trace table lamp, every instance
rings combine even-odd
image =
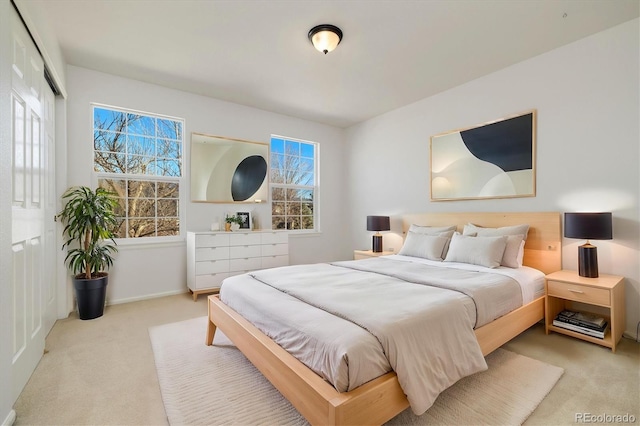
[[[581,277],[598,278],[597,250],[596,246],[590,244],[589,240],[608,240],[612,239],[612,213],[564,213],[564,219],[565,225],[564,236],[567,238],[586,239],[588,241],[583,245],[579,246],[578,266],[579,274]]]
[[[390,230],[390,220],[389,216],[367,216],[367,231],[376,231],[376,233],[373,237],[373,241],[372,250],[375,254],[383,251],[382,236],[378,231],[386,231]]]

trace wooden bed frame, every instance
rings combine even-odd
[[[287,352],[240,315],[219,300],[217,295],[208,297],[209,319],[206,340],[207,346],[212,344],[216,328],[220,328],[265,377],[274,385],[311,424],[333,425],[382,424],[410,406],[399,384],[395,372],[390,372],[351,391],[340,393],[331,385]],[[561,225],[559,212],[528,213],[437,213],[408,215],[403,217],[403,234],[413,224],[433,226],[446,226],[457,224],[459,232],[469,222],[479,226],[496,227],[528,223],[530,227],[525,248],[524,264],[548,273],[561,270]],[[475,330],[482,351],[485,356],[544,318],[544,296],[486,325]]]

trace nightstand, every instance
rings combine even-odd
[[[611,348],[614,353],[616,346],[622,336],[625,326],[624,277],[602,274],[596,278],[580,277],[576,271],[561,270],[547,275],[545,287],[546,296],[545,301],[545,328],[546,334],[553,331]],[[584,305],[597,306],[607,309],[609,315],[601,315],[609,321],[609,329],[605,334],[604,339],[600,339],[552,325],[553,321],[559,312],[565,309],[572,309],[573,302],[578,302]],[[588,306],[584,311],[589,312]],[[580,311],[584,309],[574,309]]]
[[[373,252],[372,250],[354,250],[354,260],[366,259],[366,258],[383,256],[386,255],[391,255],[395,253],[392,251]]]

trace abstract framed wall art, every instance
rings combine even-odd
[[[535,156],[536,134],[536,109],[523,113],[464,129],[447,132],[432,136],[430,140],[430,189],[432,201],[466,200],[499,198],[532,197],[536,195],[536,177]]]

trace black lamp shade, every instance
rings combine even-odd
[[[565,213],[565,227],[564,236],[567,238],[603,240],[612,239],[612,213]],[[591,244],[587,240],[586,244],[579,246],[578,261],[578,272],[581,277],[596,278],[599,276],[597,258],[597,247]]]
[[[390,220],[389,216],[367,216],[367,231],[386,231],[390,230]],[[383,251],[382,239],[382,235],[378,234],[373,236],[372,249],[373,253],[379,253]]]
[[[607,240],[612,239],[612,213],[565,213],[565,227],[564,236],[568,238],[602,240]]]
[[[367,231],[386,231],[390,230],[390,220],[389,216],[367,216]]]

